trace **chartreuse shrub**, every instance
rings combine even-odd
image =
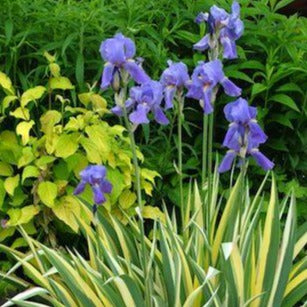
[[[107,198],[105,207],[116,215],[122,216],[120,208],[131,214],[136,200],[136,196],[132,189],[134,175],[129,140],[125,135],[125,128],[119,125],[111,126],[103,119],[108,112],[106,100],[91,89],[78,95],[79,101],[76,107],[70,99],[69,91],[75,89],[69,79],[61,75],[60,67],[56,62],[54,57],[47,53],[49,77],[43,85],[36,86],[21,93],[15,88],[7,75],[0,73],[0,83],[3,95],[1,110],[0,155],[0,207],[2,219],[2,228],[0,232],[1,241],[14,234],[17,225],[22,225],[31,234],[44,231],[54,245],[56,238],[49,225],[55,218],[59,219],[73,231],[77,231],[79,227],[76,218],[82,216],[89,222],[89,218],[84,212],[77,198],[72,195],[73,188],[76,186],[80,171],[89,164],[105,164],[108,171],[108,180],[115,186],[112,192]],[[157,173],[147,169],[141,169],[141,185],[146,194],[150,195]],[[88,188],[83,198],[91,200],[91,192]],[[143,161],[142,153],[137,150],[138,160]],[[15,129],[6,129],[7,126]],[[19,240],[16,244],[23,242]]]
[[[267,175],[254,197],[249,194],[248,184],[241,174],[227,196],[218,196],[219,177],[216,171],[213,177],[214,186],[211,204],[203,202],[197,184],[191,185],[184,211],[185,217],[185,228],[180,227],[174,214],[169,215],[166,210],[155,223],[149,237],[144,238],[148,260],[146,267],[149,282],[150,306],[282,306],[294,306],[306,292],[306,258],[301,257],[303,248],[306,243],[306,224],[296,232],[295,201],[293,197],[285,197],[279,204],[274,176],[272,180],[269,204],[264,201],[263,188],[267,180]],[[3,277],[24,290],[3,305],[34,306],[34,301],[44,305],[64,306],[144,306],[145,288],[142,261],[141,234],[139,226],[135,219],[127,216],[128,228],[103,209],[99,209],[94,226],[89,226],[84,220],[77,217],[78,224],[87,243],[87,253],[82,253],[76,250],[54,250],[29,237],[24,229],[20,230],[32,250],[28,253],[23,253],[14,249],[1,245],[1,250],[13,255],[18,262]],[[28,277],[27,282],[17,279],[14,275],[21,266]],[[91,205],[89,204],[82,209],[89,214]]]

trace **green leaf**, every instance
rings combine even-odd
[[[12,166],[8,163],[0,161],[0,176],[6,176],[4,177],[12,176],[13,174],[13,170]]]
[[[14,192],[17,187],[18,186],[20,177],[18,173],[17,175],[13,177],[9,177],[5,179],[4,183],[4,187],[7,193],[12,196],[14,195]]]
[[[45,205],[49,207],[53,207],[55,203],[55,200],[57,196],[57,187],[55,183],[48,181],[44,181],[46,182],[41,182],[38,186],[38,195],[40,198],[40,199]]]
[[[74,89],[74,87],[68,78],[64,77],[51,77],[49,81],[49,86],[53,91],[54,89],[69,90]]]
[[[135,204],[137,198],[136,194],[130,191],[130,190],[127,190],[123,191],[119,198],[119,202],[120,206],[124,209],[128,209],[129,208],[133,205]]]
[[[60,157],[65,159],[66,158],[72,155],[77,151],[78,147],[78,135],[74,134],[62,134],[58,139],[58,140],[55,147],[55,156]]]
[[[18,161],[18,168],[20,168],[31,163],[31,162],[35,160],[35,157],[32,151],[32,148],[30,147],[24,147],[22,151],[22,155],[20,159]]]
[[[2,208],[4,201],[6,193],[6,191],[4,185],[4,181],[0,179],[0,208]]]
[[[10,79],[7,75],[2,72],[0,72],[0,85],[7,93],[11,95],[15,95],[15,91],[12,85],[12,83]]]
[[[298,112],[300,112],[300,111],[293,99],[289,96],[285,94],[279,94],[275,95],[268,100],[273,101],[274,101],[282,104],[287,106],[292,109]]]
[[[267,86],[263,84],[259,83],[255,83],[254,85],[253,83],[251,94],[252,97],[266,90],[267,88]]]

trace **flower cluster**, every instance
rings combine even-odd
[[[161,82],[164,88],[165,109],[169,109],[173,107],[173,100],[175,96],[176,92],[177,92],[181,93],[183,89],[187,84],[189,80],[189,76],[187,66],[183,63],[182,62],[174,63],[172,61],[168,61],[168,63],[169,67],[164,70],[161,77]]]
[[[75,195],[78,195],[83,192],[87,184],[91,186],[93,192],[95,205],[103,204],[106,200],[105,195],[107,193],[111,193],[112,189],[112,185],[106,178],[106,167],[99,165],[90,165],[80,172],[81,181],[76,188],[74,192]]]
[[[125,103],[126,110],[129,112],[129,119],[132,123],[136,125],[149,123],[149,120],[147,116],[149,112],[153,113],[155,120],[160,124],[165,125],[169,122],[162,109],[161,105],[163,97],[163,88],[161,84],[157,81],[152,81],[152,80],[138,86],[132,87],[130,91],[130,97]],[[119,116],[123,116],[123,108],[117,104],[111,111],[115,114]]]
[[[226,118],[230,123],[229,128],[224,139],[223,146],[229,148],[219,167],[219,172],[225,172],[229,170],[236,156],[237,156],[243,161],[247,155],[251,155],[264,170],[269,170],[273,168],[274,164],[264,155],[258,149],[259,145],[264,143],[268,138],[256,121],[257,109],[254,107],[250,107],[245,99],[240,98],[235,101],[226,105],[224,111]]]
[[[232,82],[226,77],[223,71],[223,66],[220,60],[215,60],[206,63],[200,62],[198,66],[194,69],[191,80],[188,84],[188,90],[187,97],[193,98],[199,100],[204,110],[204,113],[208,114],[213,111],[212,100],[213,89],[220,83],[224,89],[225,93],[230,96],[239,96],[241,93],[241,89],[239,88]]]
[[[131,39],[127,38],[120,33],[111,38],[106,40],[102,43],[100,47],[100,51],[102,58],[106,61],[103,72],[101,87],[103,89],[107,89],[111,84],[115,90],[119,89],[121,80],[123,77],[124,73],[128,73],[138,84],[143,83],[149,81],[150,79],[138,62],[133,59],[135,55],[136,50],[134,42]]]
[[[235,41],[239,39],[242,35],[244,28],[243,22],[240,19],[240,7],[237,2],[233,2],[232,6],[232,10],[231,15],[224,10],[214,5],[210,9],[209,13],[201,13],[197,16],[195,21],[198,23],[205,22],[208,24],[209,29],[209,33],[204,36],[201,40],[194,45],[194,49],[202,51],[215,48],[217,43],[221,43],[223,47],[223,57],[227,59],[232,59],[237,58],[237,54],[236,45]]]

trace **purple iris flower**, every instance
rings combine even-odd
[[[136,125],[149,123],[148,114],[150,112],[152,112],[156,121],[160,124],[165,125],[169,123],[169,121],[165,115],[162,109],[161,104],[163,97],[163,88],[160,82],[151,80],[139,86],[132,87],[130,91],[130,97],[125,103],[127,111],[130,113],[129,118],[132,123]],[[115,106],[111,111],[115,114],[119,116],[123,116],[123,109],[119,106]]]
[[[168,63],[169,67],[164,70],[161,77],[161,82],[163,86],[164,90],[165,109],[169,109],[173,107],[173,100],[175,95],[177,91],[180,92],[186,84],[189,79],[188,71],[187,66],[183,63],[182,62],[174,63],[173,62],[169,60]]]
[[[226,77],[223,71],[223,66],[220,60],[215,60],[208,63],[200,62],[198,66],[194,69],[191,80],[187,85],[188,89],[187,97],[192,98],[199,100],[204,110],[204,113],[208,114],[213,111],[213,107],[211,102],[213,90],[220,83],[224,89],[225,93],[230,96],[239,96],[241,93],[241,89],[238,87]]]
[[[139,84],[149,81],[150,79],[141,66],[133,58],[135,54],[136,50],[134,42],[120,33],[118,33],[112,38],[107,39],[103,41],[100,47],[100,51],[102,58],[106,61],[103,72],[101,87],[103,89],[105,89],[111,85],[116,84],[114,88],[118,88],[122,76],[122,72],[125,71]]]
[[[74,191],[74,195],[77,195],[83,192],[87,183],[91,186],[94,196],[94,200],[95,204],[101,204],[106,201],[105,194],[107,193],[111,193],[112,189],[112,185],[106,178],[106,168],[101,165],[90,165],[80,172],[81,181],[78,185]]]
[[[250,107],[245,99],[240,98],[235,101],[226,105],[224,111],[227,120],[231,122],[222,145],[229,148],[219,167],[219,172],[221,173],[229,170],[236,156],[240,156],[241,160],[245,159],[246,155],[251,155],[256,160],[257,164],[265,170],[273,169],[274,164],[264,155],[258,149],[259,145],[265,143],[268,138],[259,125],[256,120],[257,110],[255,107]]]
[[[232,59],[237,58],[237,53],[235,41],[239,39],[242,35],[244,30],[244,25],[240,17],[240,6],[235,0],[232,5],[232,10],[231,14],[227,13],[224,9],[219,8],[215,5],[211,7],[209,13],[201,13],[195,18],[196,23],[207,22],[209,27],[209,34],[205,35],[201,40],[194,45],[194,49],[201,51],[203,51],[209,48],[213,48],[214,46],[213,36],[218,34],[218,38],[223,47],[223,57],[227,59]]]

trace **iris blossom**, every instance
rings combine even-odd
[[[187,85],[188,89],[187,97],[192,98],[199,100],[204,110],[204,113],[208,114],[213,111],[213,107],[211,102],[212,98],[213,90],[218,84],[221,84],[224,89],[225,93],[230,96],[239,96],[241,93],[241,89],[239,88],[224,75],[222,64],[220,60],[216,60],[206,63],[200,62],[198,66],[194,69],[191,80]]]
[[[160,82],[151,80],[139,86],[132,87],[130,91],[130,98],[125,102],[126,109],[129,114],[129,119],[132,123],[136,125],[149,123],[148,115],[150,112],[154,114],[154,119],[160,124],[165,125],[169,123],[169,122],[162,109],[161,104],[163,97],[163,90],[162,86]],[[117,105],[111,111],[115,114],[119,116],[123,116],[123,111],[121,107]]]
[[[231,15],[224,10],[214,5],[210,9],[210,13],[201,13],[197,16],[195,20],[197,23],[206,22],[209,27],[209,34],[205,35],[201,40],[194,45],[194,49],[198,50],[203,51],[207,49],[215,47],[216,42],[214,41],[214,37],[217,36],[217,38],[223,47],[223,57],[227,59],[232,59],[237,58],[237,53],[235,41],[239,39],[242,35],[244,30],[244,25],[240,17],[240,6],[235,0],[232,5],[232,10]]]
[[[221,173],[230,170],[232,164],[236,156],[240,157],[241,161],[244,160],[247,155],[251,155],[257,163],[260,166],[265,170],[269,170],[273,168],[274,164],[264,155],[258,149],[259,145],[265,143],[268,138],[259,125],[256,120],[257,110],[255,107],[250,107],[245,99],[239,98],[239,99],[225,106],[224,111],[226,118],[230,123],[229,127],[224,140],[223,145],[229,149],[222,161],[219,167],[219,172]]]
[[[95,204],[100,205],[106,201],[105,194],[107,193],[111,193],[112,189],[112,185],[106,178],[106,167],[99,165],[90,165],[80,172],[81,181],[75,189],[74,194],[77,195],[83,192],[88,183],[91,187],[93,192]]]
[[[173,100],[176,93],[182,91],[183,88],[186,84],[189,79],[188,71],[187,66],[183,63],[182,62],[174,63],[172,61],[168,61],[168,63],[169,67],[164,70],[161,77],[161,82],[163,86],[164,90],[165,109],[169,109],[173,107]]]
[[[102,58],[106,61],[103,72],[101,87],[102,89],[106,89],[112,84],[115,89],[119,88],[119,84],[121,80],[123,71],[127,72],[132,78],[136,82],[140,84],[149,81],[150,79],[143,69],[133,58],[135,55],[136,50],[134,42],[129,38],[127,38],[120,33],[111,38],[107,39],[102,43],[100,47],[100,51]]]

